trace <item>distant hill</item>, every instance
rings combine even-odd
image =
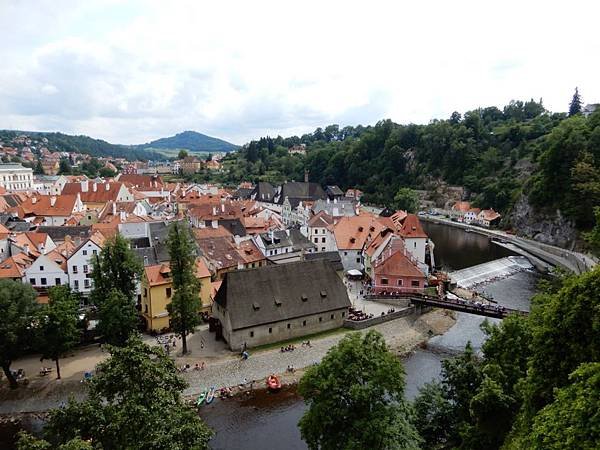
[[[82,135],[69,135],[58,132],[40,132],[13,130],[0,130],[0,139],[8,144],[13,138],[19,135],[26,135],[35,140],[40,140],[47,137],[48,142],[45,146],[51,151],[72,152],[77,152],[90,155],[96,157],[120,157],[132,160],[138,159],[142,160],[157,159],[164,159],[164,157],[158,153],[131,146],[112,144],[100,139],[96,139]]]
[[[135,146],[135,147],[145,149],[184,149],[192,151],[217,152],[229,152],[237,149],[238,146],[223,140],[205,135],[194,131],[184,131],[173,136],[156,140],[145,144]]]

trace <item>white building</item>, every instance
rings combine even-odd
[[[57,254],[57,251],[47,255],[41,255],[34,261],[32,265],[25,270],[23,281],[28,283],[37,288],[49,288],[55,286],[69,284],[69,279],[65,269],[65,258]]]
[[[337,251],[336,241],[332,229],[334,222],[333,218],[324,212],[321,212],[310,219],[308,223],[308,240],[315,245],[317,252],[324,252]]]
[[[93,258],[100,253],[102,241],[100,237],[96,234],[84,242],[74,252],[67,260],[67,268],[70,285],[72,289],[85,295],[90,293],[93,284],[91,275],[93,264]]]
[[[30,168],[26,168],[19,164],[12,164],[0,164],[0,186],[10,191],[21,191],[33,189],[33,170]]]

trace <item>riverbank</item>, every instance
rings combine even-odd
[[[242,360],[237,356],[228,355],[211,358],[204,370],[182,373],[183,378],[189,383],[184,393],[185,397],[193,398],[205,389],[212,387],[237,386],[245,379],[249,382],[255,380],[255,387],[264,386],[264,379],[271,373],[279,374],[285,384],[293,384],[297,383],[305,368],[320,361],[330,348],[335,345],[348,331],[343,330],[338,333],[311,340],[311,347],[297,346],[294,351],[281,353],[280,348],[251,352],[249,360]],[[441,310],[434,310],[421,316],[411,316],[380,324],[359,332],[364,333],[372,329],[382,333],[391,350],[399,356],[403,356],[432,337],[444,333],[454,325],[455,320],[453,312]],[[70,379],[66,380],[54,380],[40,387],[27,387],[12,391],[5,387],[0,390],[0,415],[40,412],[59,407],[67,401],[70,395],[78,399],[85,397],[85,387],[79,380]],[[289,373],[286,369],[291,365],[296,369],[294,373]]]

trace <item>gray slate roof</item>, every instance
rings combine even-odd
[[[306,253],[304,256],[305,260],[309,261],[322,259],[330,262],[335,270],[339,272],[344,270],[344,269],[339,252],[335,251],[329,251],[331,252],[326,252]]]
[[[347,308],[351,305],[345,286],[329,262],[322,259],[313,261],[305,261],[230,272],[226,273],[222,284],[215,299],[216,303],[225,308],[229,316],[233,330],[241,329],[316,314]]]
[[[36,231],[46,233],[51,237],[51,239],[56,242],[60,242],[64,241],[67,235],[73,238],[77,238],[78,237],[84,240],[90,237],[91,233],[91,226],[39,226]]]
[[[286,197],[288,198],[292,207],[293,208],[297,207],[300,201],[313,201],[319,199],[326,199],[327,196],[320,184],[312,182],[288,182],[281,185],[278,189],[273,201],[278,204],[283,204]]]

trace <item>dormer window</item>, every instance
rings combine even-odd
[[[350,237],[350,242],[353,243],[357,242],[356,241],[356,240],[353,236],[351,239]]]
[[[276,306],[280,306],[282,305],[282,301],[280,299],[276,298],[275,297],[274,302]]]
[[[320,296],[323,298],[327,297],[327,292],[325,290],[321,290],[320,292]]]
[[[260,305],[256,302],[253,302],[252,305],[253,309],[256,311],[260,309]]]
[[[309,299],[308,298],[304,293],[302,296],[301,294],[301,299],[304,303],[305,302]]]
[[[365,229],[361,226],[359,226],[358,229],[359,232],[361,232]]]

